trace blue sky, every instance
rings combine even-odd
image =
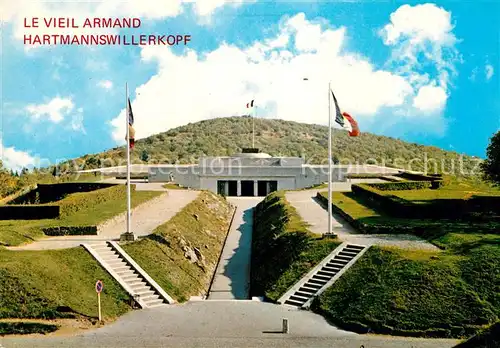
[[[358,120],[361,130],[477,156],[484,157],[490,136],[499,129],[499,30],[496,22],[500,4],[492,2],[447,2],[427,3],[394,1],[390,2],[231,2],[209,1],[166,5],[159,9],[149,1],[125,4],[112,0],[105,3],[62,3],[56,7],[41,3],[25,2],[3,5],[2,76],[1,154],[4,163],[13,168],[35,163],[38,159],[54,161],[102,151],[123,144],[124,124],[125,82],[129,86],[138,137],[144,137],[184,124],[209,118],[244,114],[244,104],[255,97],[258,105],[257,117],[275,117],[303,122],[327,124],[327,85],[330,80],[341,106]],[[85,17],[140,17],[142,28],[98,32],[80,29],[69,34],[123,34],[128,36],[142,34],[190,34],[193,40],[186,46],[53,46],[33,47],[23,45],[24,34],[64,34],[66,29],[22,28],[24,18],[69,16],[82,24]],[[301,81],[305,75],[310,81]]]

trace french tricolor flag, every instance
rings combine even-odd
[[[341,112],[338,103],[334,94],[332,90],[330,90],[332,96],[335,104],[336,114],[335,118],[335,122],[341,126],[344,129],[348,130],[349,134],[349,136],[359,136],[360,132],[359,128],[357,123],[351,115],[346,112]]]

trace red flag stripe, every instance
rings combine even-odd
[[[342,114],[345,118],[351,125],[352,131],[349,132],[349,136],[359,136],[360,132],[359,127],[357,123],[352,116],[345,112],[342,113]]]

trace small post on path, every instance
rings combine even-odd
[[[282,333],[287,334],[288,334],[289,331],[288,320],[287,318],[283,318],[282,325]]]
[[[103,284],[101,280],[98,280],[95,286],[98,298],[98,315],[99,323],[101,323],[102,319],[101,312],[101,308],[100,293],[101,293],[103,288]]]

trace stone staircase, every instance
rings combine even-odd
[[[369,246],[347,243],[343,243],[338,247],[292,287],[278,300],[278,303],[300,308],[308,308],[311,304],[314,297],[318,296],[329,287],[349,268],[354,264],[369,247]]]
[[[115,242],[111,241],[104,241],[90,244],[82,244],[92,255],[124,289],[142,308],[149,308],[159,306],[175,302],[168,294],[166,294],[163,290],[137,263]]]

